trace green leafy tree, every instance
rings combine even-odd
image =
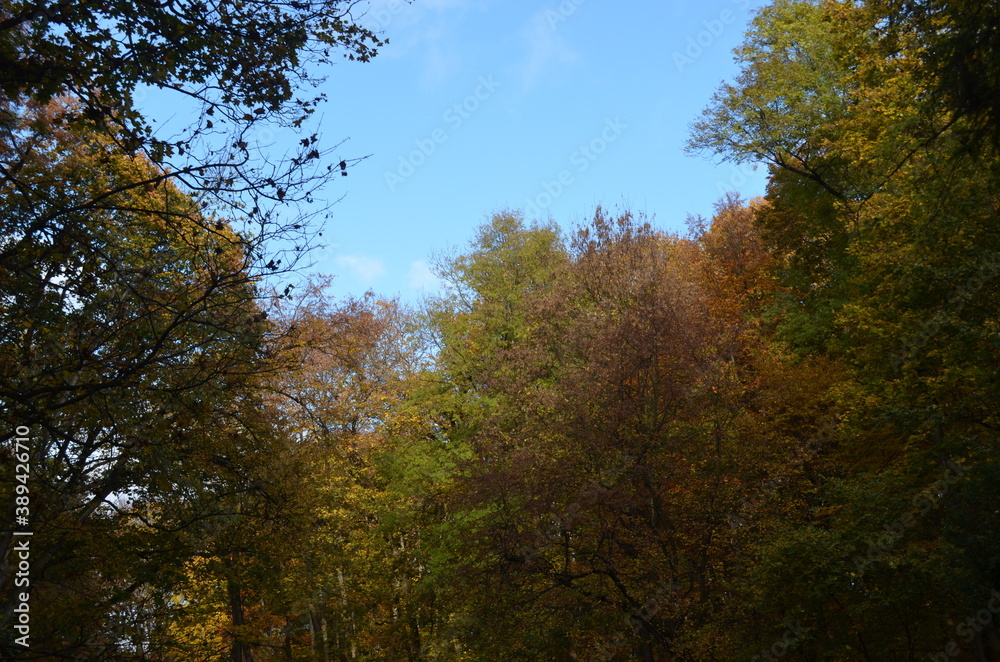
[[[140,642],[158,639],[141,629],[172,609],[166,591],[186,559],[199,550],[199,521],[232,515],[237,493],[253,492],[253,467],[274,447],[262,442],[262,422],[252,416],[259,375],[271,368],[266,341],[271,333],[262,305],[270,298],[260,286],[261,275],[270,271],[254,255],[255,239],[245,237],[175,186],[145,156],[122,156],[106,139],[62,122],[65,106],[27,104],[17,125],[7,126],[0,150],[23,186],[4,180],[0,218],[0,302],[0,364],[5,453],[10,457],[14,432],[20,425],[30,429],[32,581],[37,608],[31,650],[44,654],[146,659],[164,655]],[[8,559],[16,510],[10,501],[4,511],[3,558]],[[63,201],[57,213],[49,216],[37,197],[57,189]],[[3,485],[13,495],[13,462],[4,462]],[[9,624],[13,595],[6,594],[3,618]],[[13,568],[4,566],[3,586],[11,586]]]
[[[724,87],[695,130],[691,146],[715,151],[728,158],[765,160],[772,165],[766,205],[756,219],[777,260],[774,271],[782,287],[769,311],[777,316],[781,338],[801,355],[825,355],[845,368],[829,388],[843,419],[806,510],[787,520],[785,532],[759,545],[760,561],[748,576],[750,617],[742,622],[760,628],[745,637],[760,647],[781,639],[782,627],[797,618],[813,630],[797,644],[805,659],[905,659],[937,652],[949,638],[949,619],[980,604],[997,579],[975,541],[996,531],[992,516],[970,522],[968,494],[991,489],[997,440],[994,418],[995,382],[981,368],[995,359],[991,313],[997,305],[992,270],[997,248],[993,226],[996,162],[988,150],[970,149],[969,141],[990,111],[982,103],[975,113],[953,89],[968,83],[941,79],[944,63],[962,57],[951,42],[967,29],[970,42],[988,44],[988,31],[963,26],[966,8],[956,5],[779,2],[762,10],[739,53],[744,70],[736,85]],[[965,468],[946,499],[940,499],[945,460]],[[970,643],[981,650],[994,648],[995,633],[985,628]],[[736,655],[748,658],[761,649],[748,646]],[[984,63],[994,56],[988,49],[976,56]]]

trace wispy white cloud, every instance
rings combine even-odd
[[[422,70],[418,80],[426,92],[435,92],[458,71],[462,63],[460,40],[465,37],[463,19],[467,10],[484,6],[483,0],[370,0],[368,9],[362,23],[390,39],[392,47],[381,50],[379,58],[406,59],[420,63]]]
[[[429,292],[441,289],[441,281],[430,269],[424,261],[420,260],[411,262],[409,271],[407,275],[407,283],[411,289]]]
[[[554,24],[549,10],[537,13],[531,19],[521,33],[527,47],[527,54],[521,67],[522,88],[526,90],[534,86],[542,76],[550,73],[560,65],[570,64],[578,60],[579,55],[566,45],[565,41],[560,37]]]
[[[476,0],[417,0],[412,2],[405,0],[372,0],[370,8],[365,17],[363,23],[390,38],[392,47],[383,51],[379,56],[400,57],[400,53],[420,44],[442,40],[454,33],[458,16],[466,9],[473,5]]]
[[[336,257],[335,261],[340,268],[346,270],[356,279],[366,283],[370,283],[385,274],[386,270],[382,261],[376,258],[366,256],[352,255],[342,255]]]

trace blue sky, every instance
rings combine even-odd
[[[321,88],[329,100],[316,112],[320,133],[329,146],[347,139],[334,153],[335,160],[371,155],[333,182],[325,197],[338,200],[322,237],[329,245],[314,254],[314,271],[336,275],[333,295],[362,294],[367,290],[413,302],[436,287],[428,266],[434,253],[466,245],[476,228],[497,210],[522,209],[528,219],[552,219],[565,228],[589,219],[596,205],[645,213],[658,227],[682,231],[687,214],[708,215],[724,189],[734,189],[750,196],[763,193],[764,174],[682,153],[690,127],[721,82],[736,75],[731,49],[738,45],[759,0],[705,0],[701,2],[611,2],[591,0],[372,0],[360,23],[381,31],[390,41],[369,64],[343,61],[318,74],[328,78]],[[276,150],[298,138],[280,129],[272,138]]]

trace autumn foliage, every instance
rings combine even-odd
[[[245,160],[179,165],[170,160],[209,134],[214,117],[252,108],[294,124],[311,106],[293,95],[300,55],[335,46],[364,61],[381,42],[347,22],[337,2],[277,3],[292,32],[250,54],[262,69],[227,96],[198,98],[207,111],[182,144],[158,143],[130,102],[136,84],[190,85],[238,76],[238,52],[224,47],[222,73],[204,69],[211,35],[276,30],[234,2],[223,20],[191,26],[206,6],[187,3],[104,8],[108,17],[142,16],[151,31],[145,49],[170,56],[148,71],[132,60],[103,96],[80,85],[86,69],[74,51],[39,41],[56,26],[96,30],[76,3],[60,3],[45,23],[30,2],[0,9],[0,141],[0,491],[7,500],[0,549],[4,659],[187,661],[667,661],[1000,659],[1000,531],[998,449],[1000,422],[1000,186],[995,97],[996,47],[995,8],[975,3],[779,0],[759,10],[737,55],[742,74],[721,88],[693,128],[690,150],[769,166],[767,194],[751,201],[730,193],[709,218],[690,218],[683,233],[666,231],[635,211],[600,209],[575,228],[537,222],[512,209],[495,213],[462,248],[437,260],[443,291],[415,307],[372,293],[337,301],[320,275],[293,288],[286,280],[311,243],[310,229],[273,213],[310,188],[297,160],[274,179]],[[30,430],[31,646],[17,643],[18,445],[24,428]],[[97,60],[113,54],[115,34],[98,31],[90,43]],[[293,68],[268,79],[265,66]]]

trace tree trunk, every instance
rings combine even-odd
[[[315,662],[326,662],[327,658],[325,623],[325,605],[311,607],[309,615],[312,635],[313,654]]]
[[[245,622],[244,608],[240,586],[234,579],[227,580],[233,629],[233,640],[231,648],[231,662],[254,662],[251,648],[242,638],[241,630]]]

